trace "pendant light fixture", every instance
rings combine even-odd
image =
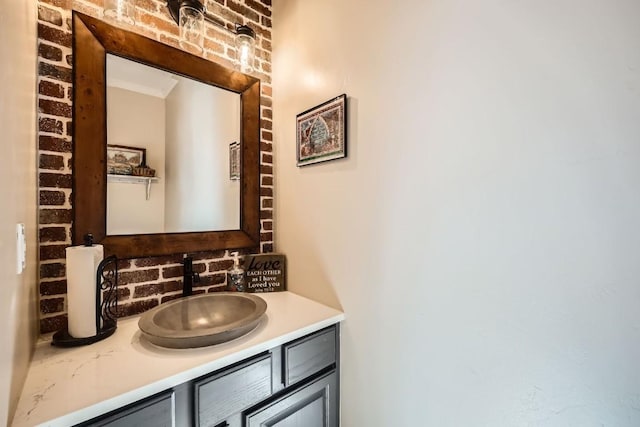
[[[180,46],[188,51],[190,47],[198,52],[202,52],[204,40],[204,7],[198,0],[184,0],[180,2],[178,16],[178,20],[180,36]]]
[[[256,33],[250,27],[237,23],[235,25],[235,31],[230,29],[211,16],[207,14],[205,7],[199,0],[167,0],[167,7],[173,19],[180,27],[180,46],[187,49],[193,48],[201,52],[203,48],[204,36],[204,20],[224,30],[234,34],[235,45],[236,49],[236,66],[238,70],[244,73],[250,73],[254,71]]]
[[[243,73],[251,73],[254,69],[255,47],[255,32],[249,27],[245,25],[236,25],[235,40],[237,59],[237,68]]]

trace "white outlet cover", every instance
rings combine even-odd
[[[25,228],[24,224],[20,223],[16,225],[16,244],[17,274],[21,274],[26,267],[26,245]]]

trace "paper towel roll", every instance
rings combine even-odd
[[[75,338],[84,338],[96,335],[96,294],[97,288],[96,279],[98,266],[103,259],[104,253],[102,245],[94,245],[90,246],[74,246],[66,249],[67,292],[68,314],[68,333]]]

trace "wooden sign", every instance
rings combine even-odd
[[[264,254],[262,255],[246,255],[244,258],[245,280],[246,292],[253,293],[275,292],[286,290],[285,283],[285,256],[278,254]]]

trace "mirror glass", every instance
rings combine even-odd
[[[240,187],[239,172],[240,162],[238,158],[241,126],[241,100],[239,94],[159,69],[113,55],[107,54],[107,216],[106,221],[107,235],[121,235],[235,230],[240,228]],[[155,171],[154,177],[133,176],[133,167],[139,162]],[[134,172],[145,175],[151,174],[148,168]]]

